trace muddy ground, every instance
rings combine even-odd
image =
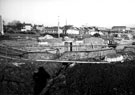
[[[30,62],[23,64],[23,63],[18,65],[16,64],[11,64],[11,61],[7,63],[3,63],[6,62],[1,60],[0,67],[0,95],[34,95],[34,88],[36,84],[37,84],[33,78],[34,73],[39,67],[43,66],[46,70],[50,77],[47,81],[51,79],[54,79],[48,87],[47,91],[43,91],[43,92],[47,93],[43,95],[135,95],[135,61],[125,62],[125,63],[105,64],[78,64],[71,68],[65,68],[60,71],[60,69],[64,65],[59,65],[59,69],[57,68],[56,70],[56,65],[43,65],[40,63],[36,63],[34,64]],[[50,68],[52,68],[47,70],[48,66]],[[52,73],[51,70],[55,70]],[[54,68],[50,67],[53,66]],[[52,64],[54,63],[49,63]]]

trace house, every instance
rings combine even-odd
[[[127,27],[125,26],[113,26],[112,29],[114,31],[118,31],[122,32],[126,31]]]
[[[81,27],[80,30],[80,34],[87,34],[85,35],[89,34],[88,35],[92,33],[90,32],[98,32],[99,31],[97,27],[93,26],[91,27]]]
[[[104,35],[103,32],[99,31],[94,31],[90,32],[90,35],[94,36],[95,34]]]
[[[90,35],[95,32],[98,32],[96,28],[94,27],[88,27],[88,33],[86,34],[90,34]]]
[[[97,27],[99,31],[100,29],[100,31],[109,30],[107,28],[103,27]]]
[[[87,38],[83,39],[83,43],[85,43],[83,45],[87,46],[85,47],[86,49],[87,50],[100,49],[106,46],[105,40],[101,38],[95,37],[89,37],[91,38]]]
[[[54,27],[56,26],[52,27],[45,27],[43,31],[43,33],[56,34],[57,34],[60,33],[58,34],[63,33],[63,31],[61,27],[58,29],[58,27]],[[59,30],[59,31],[58,32],[58,30]]]
[[[67,34],[80,34],[80,33],[79,29],[74,27],[75,28],[71,28],[66,31]]]
[[[34,25],[34,27],[36,30],[43,31],[44,30],[44,26],[42,25]]]
[[[28,23],[23,23],[23,28],[21,29],[22,33],[24,31],[31,31],[32,29],[32,24]]]
[[[132,27],[131,26],[130,31],[135,32],[135,27]]]
[[[63,26],[63,34],[66,34],[66,31],[71,28],[73,28],[73,25],[67,25]]]

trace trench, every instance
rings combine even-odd
[[[129,62],[122,63],[108,64],[77,64],[73,67],[72,68],[68,68],[69,65],[66,63],[64,63],[56,68],[54,70],[54,67],[56,67],[56,64],[58,65],[61,63],[47,63],[43,64],[41,63],[35,64],[37,63],[31,64],[32,63],[23,64],[19,66],[16,66],[12,64],[1,63],[0,66],[0,95],[33,95],[33,93],[36,95],[40,94],[41,95],[135,95],[135,66],[135,61],[131,61]],[[35,72],[34,72],[37,68],[38,70],[39,71]],[[51,72],[54,71],[54,73]]]
[[[39,67],[37,73],[36,71],[33,75],[34,85],[34,95],[50,95],[49,90],[50,92],[50,87],[51,89],[53,85],[54,86],[56,81],[59,80],[61,80],[58,82],[62,82],[65,81],[65,75],[63,74],[69,66],[69,63],[62,63],[62,66],[58,68],[56,72],[52,75],[50,75],[50,73],[46,71],[47,70],[43,67]]]
[[[47,84],[47,80],[51,77],[45,70],[43,67],[39,67],[38,70],[38,72],[36,72],[33,74],[34,84],[35,82],[34,89],[34,95],[39,95],[43,89]]]

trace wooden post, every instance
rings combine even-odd
[[[72,51],[72,42],[70,42],[70,51]]]

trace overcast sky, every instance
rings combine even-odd
[[[58,21],[58,15],[59,17],[60,25],[62,26],[66,24],[66,18],[67,20],[67,24],[69,24],[77,26],[85,25],[94,26],[99,26],[108,27],[116,25],[135,25],[135,0],[0,0],[0,16],[1,14],[5,21],[19,20],[22,22],[26,22],[34,24],[43,24],[49,26],[57,25]]]

